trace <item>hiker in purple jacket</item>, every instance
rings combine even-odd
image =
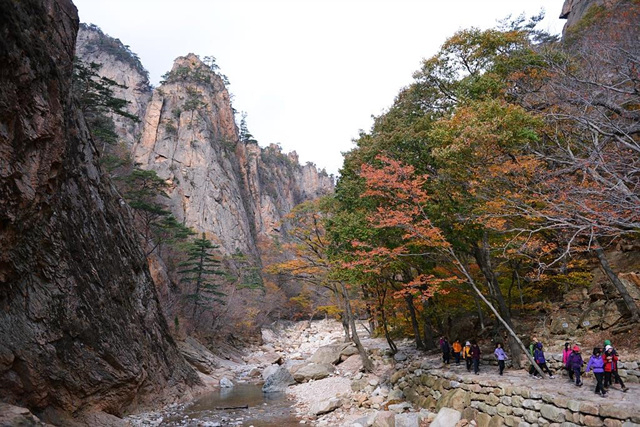
[[[498,361],[499,371],[499,375],[503,375],[503,372],[505,368],[505,360],[507,359],[507,355],[502,347],[502,342],[501,344],[500,342],[496,344],[496,347],[494,351],[494,355],[495,355]]]
[[[582,386],[581,376],[581,372],[582,366],[584,362],[580,353],[580,349],[577,345],[573,347],[571,354],[567,358],[566,366],[567,370],[571,373],[571,378],[575,377],[575,386]]]
[[[540,368],[540,370],[546,372],[550,378],[554,378],[553,374],[548,367],[546,363],[546,359],[543,350],[543,346],[541,342],[537,342],[535,347],[534,354],[534,359],[536,363]],[[539,378],[537,369],[534,373],[534,378]]]
[[[587,365],[586,372],[593,370],[596,381],[596,386],[595,393],[605,397],[607,393],[606,392],[603,385],[604,369],[604,361],[602,357],[602,351],[600,347],[594,348],[592,356],[591,356]]]

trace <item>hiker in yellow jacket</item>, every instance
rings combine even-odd
[[[470,373],[472,365],[471,344],[469,341],[467,341],[464,348],[463,349],[463,356],[465,360],[467,369]]]

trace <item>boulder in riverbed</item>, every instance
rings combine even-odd
[[[262,377],[265,382],[272,374],[273,374],[277,371],[280,366],[276,364],[274,364],[266,367],[262,372]]]
[[[380,411],[376,413],[373,423],[373,427],[395,427],[395,413],[388,411]]]
[[[323,400],[313,403],[309,409],[310,413],[317,415],[325,414],[330,412],[336,409],[341,406],[341,400],[337,398],[327,399]]]
[[[307,363],[309,364],[303,365],[296,370],[293,375],[295,381],[300,382],[304,382],[310,380],[316,380],[328,377],[330,375],[335,371],[333,365],[326,363]]]
[[[342,355],[351,355],[357,353],[357,350],[353,344],[354,343],[340,343],[321,347],[312,355],[309,361],[318,364],[335,364],[339,362]]]
[[[261,390],[266,393],[277,392],[284,392],[289,385],[295,384],[294,378],[288,370],[285,367],[281,366],[276,369],[276,371],[267,378]]]

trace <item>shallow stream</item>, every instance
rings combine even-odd
[[[237,384],[231,388],[225,388],[203,395],[195,401],[165,415],[161,426],[201,426],[205,427],[226,426],[283,427],[299,426],[299,420],[295,417],[291,406],[292,402],[287,399],[284,393],[275,393],[263,394],[260,385],[246,384]]]

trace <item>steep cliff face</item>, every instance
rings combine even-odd
[[[236,128],[228,94],[221,79],[213,73],[194,55],[177,58],[166,82],[154,91],[143,120],[144,126],[140,141],[133,148],[135,161],[144,167],[155,170],[160,177],[171,183],[170,198],[173,212],[176,217],[197,230],[207,232],[228,254],[238,250],[246,252],[255,247],[248,211],[249,207],[244,205],[242,182],[238,180],[239,166],[235,151],[237,141]]]
[[[54,408],[70,411],[97,408],[117,415],[129,404],[163,397],[170,386],[180,389],[198,382],[197,377],[178,353],[160,309],[144,256],[135,237],[128,210],[110,184],[102,177],[83,117],[74,107],[70,94],[72,66],[78,22],[76,9],[69,0],[0,0],[0,173],[0,359],[0,397],[4,400],[25,405],[37,411]]]
[[[563,34],[566,34],[568,30],[575,27],[588,12],[593,7],[605,7],[609,8],[614,6],[620,0],[565,0],[560,17],[562,19],[568,19],[563,29]]]
[[[139,117],[143,117],[151,97],[151,88],[147,71],[143,67],[136,55],[132,52],[117,39],[112,38],[106,35],[97,27],[80,24],[80,29],[78,33],[76,44],[76,55],[88,64],[95,63],[100,65],[99,74],[116,82],[125,87],[113,86],[114,96],[125,100],[129,103],[126,108],[127,112]],[[120,115],[112,114],[111,118],[115,121],[117,135],[131,148],[135,142],[135,138],[141,134],[142,122],[137,123]]]
[[[155,170],[159,176],[171,184],[170,201],[172,212],[176,217],[197,230],[208,233],[208,237],[217,243],[224,254],[241,253],[258,255],[257,242],[261,237],[275,233],[276,226],[287,212],[298,203],[333,191],[333,179],[312,165],[300,166],[296,154],[283,154],[277,146],[271,146],[263,149],[253,142],[240,141],[229,94],[221,77],[194,54],[176,59],[164,82],[152,92],[150,101],[146,101],[147,92],[127,90],[126,96],[138,97],[130,111],[138,111],[145,106],[139,135],[131,135],[126,131],[119,131],[129,141],[134,141],[132,149],[135,161],[145,168]],[[96,27],[84,26],[80,31],[78,55],[83,61],[105,64],[99,72],[123,85],[144,85],[139,68],[121,52],[100,50],[100,46],[112,46],[115,42],[85,42],[105,37]],[[90,43],[91,49],[84,48]]]

